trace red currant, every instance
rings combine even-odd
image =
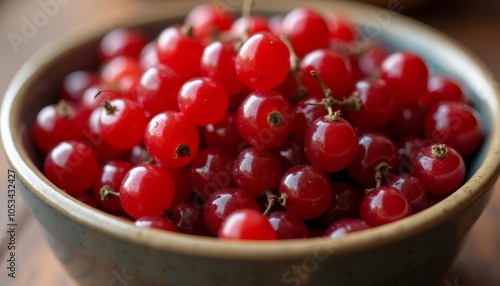
[[[337,221],[330,225],[326,231],[324,232],[323,236],[328,237],[335,238],[345,236],[346,234],[355,232],[371,228],[365,221],[359,219],[353,218],[345,218]]]
[[[308,227],[303,221],[292,214],[288,212],[282,211],[277,211],[279,212],[274,212],[268,215],[268,219],[270,223],[275,231],[278,239],[280,240],[285,239],[296,239],[307,238],[310,236]]]
[[[330,202],[329,206],[325,212],[320,216],[322,222],[327,225],[331,225],[333,222],[343,218],[353,218],[358,217],[359,213],[359,207],[362,198],[362,194],[352,185],[348,183],[344,182],[333,182],[332,185],[332,198]]]
[[[175,225],[168,219],[161,216],[155,215],[150,215],[148,216],[144,216],[137,219],[134,223],[137,227],[152,228],[174,232],[178,232],[178,231]]]
[[[221,239],[256,240],[277,240],[277,235],[267,218],[257,211],[252,209],[243,209],[234,212],[227,217],[223,222],[220,228],[218,236]]]
[[[109,32],[103,37],[100,43],[100,52],[102,60],[106,61],[118,56],[125,56],[133,58],[138,58],[143,48],[148,42],[148,38],[141,30],[129,28],[120,28]]]
[[[114,191],[119,192],[121,184],[126,174],[132,167],[130,163],[122,161],[111,161],[102,166],[97,177],[97,179],[93,185],[92,193],[93,193],[95,199],[99,204],[102,209],[108,212],[115,213],[120,213],[124,211],[120,203],[120,199],[117,197],[102,198],[101,193],[101,188],[107,188]]]
[[[390,186],[381,186],[371,191],[364,196],[360,205],[360,215],[362,220],[373,226],[383,225],[410,216],[412,212],[411,204],[405,196],[395,188]]]
[[[428,195],[426,190],[422,183],[415,177],[408,174],[397,175],[387,176],[387,184],[397,189],[406,196],[410,203],[411,204],[413,213],[420,212],[428,207]]]

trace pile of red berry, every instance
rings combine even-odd
[[[348,233],[393,222],[425,209],[460,187],[465,177],[464,157],[471,157],[483,141],[481,121],[477,113],[469,104],[459,84],[451,78],[439,75],[431,76],[422,58],[408,51],[389,52],[382,44],[374,42],[368,48],[358,49],[356,29],[344,19],[334,14],[325,16],[306,8],[297,8],[286,15],[267,18],[247,13],[239,19],[211,4],[195,7],[188,15],[183,26],[175,25],[166,28],[151,42],[142,31],[130,28],[114,30],[101,39],[99,51],[102,63],[99,69],[75,71],[63,79],[59,102],[41,109],[34,123],[34,142],[45,157],[43,170],[48,179],[65,192],[90,205],[144,227],[151,227],[196,235],[216,236],[220,238],[264,240],[306,238],[320,235],[335,237]]]

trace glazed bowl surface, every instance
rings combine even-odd
[[[108,31],[117,27],[139,27],[154,35],[169,24],[179,22],[195,6],[203,1],[186,0],[182,1],[139,1],[134,5],[118,10],[114,16],[98,20],[68,33],[35,54],[19,71],[7,91],[1,109],[1,138],[9,163],[16,172],[18,188],[31,211],[46,231],[46,236],[59,259],[76,281],[82,285],[386,285],[433,285],[443,274],[455,256],[465,235],[485,207],[500,170],[500,97],[487,69],[472,54],[450,39],[426,26],[387,10],[351,2],[321,1],[257,1],[255,11],[270,14],[287,12],[296,7],[305,6],[324,12],[332,11],[343,14],[357,24],[358,31],[368,38],[381,40],[393,50],[406,49],[420,54],[430,65],[432,74],[450,74],[462,83],[482,117],[486,139],[478,154],[471,160],[466,182],[460,189],[433,207],[400,221],[333,240],[325,238],[271,242],[222,242],[212,238],[205,238],[141,228],[84,205],[59,189],[44,177],[39,169],[42,160],[35,150],[31,136],[32,123],[37,113],[44,105],[55,102],[58,86],[65,75],[74,70],[94,68],[98,65],[96,53],[99,39]]]

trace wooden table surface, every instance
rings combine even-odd
[[[38,1],[0,1],[0,96],[4,93],[8,83],[21,64],[42,45],[72,27],[90,20],[105,13],[113,16],[113,10],[121,6],[130,4],[134,0],[80,1],[60,1],[65,4],[49,0],[39,1],[56,3],[54,11],[45,24],[38,27],[31,37],[21,44],[12,45],[8,37],[10,32],[20,35],[27,19],[32,19],[36,13],[43,10]],[[498,55],[500,50],[500,7],[495,0],[483,0],[479,1],[438,1],[439,5],[434,4],[419,11],[402,11],[422,21],[451,36],[466,46],[485,62],[492,72],[492,78],[500,79],[500,59]],[[500,226],[496,223],[500,215],[500,180],[496,186],[490,203],[467,237],[463,248],[445,277],[437,284],[447,286],[470,285],[500,285]],[[18,195],[17,217],[19,224],[17,240],[17,274],[14,280],[7,276],[6,264],[7,256],[5,247],[0,250],[0,286],[19,285],[48,285],[55,286],[75,284],[64,271],[42,236],[41,228],[25,207]],[[0,201],[0,236],[3,241],[6,237],[6,192],[2,191]],[[4,154],[0,151],[0,171],[1,175],[0,190],[7,190],[7,165]]]

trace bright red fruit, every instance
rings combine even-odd
[[[174,232],[178,232],[178,231],[175,225],[168,219],[164,217],[156,215],[151,215],[149,216],[144,216],[137,219],[134,223],[136,226],[148,228],[153,228],[168,231]]]
[[[130,28],[120,28],[109,32],[104,36],[100,43],[100,52],[102,60],[105,61],[118,56],[125,56],[133,58],[138,58],[143,48],[148,42],[148,37],[141,30]]]
[[[135,218],[152,215],[159,216],[163,214],[165,210],[169,209],[173,201],[175,190],[174,182],[169,173],[160,167],[148,164],[141,164],[134,167],[128,171],[123,180],[119,191],[121,204],[126,213]]]
[[[412,208],[410,203],[406,197],[394,187],[388,186],[381,186],[371,191],[365,195],[360,204],[360,215],[362,220],[366,222],[371,226],[377,226],[393,222],[411,215],[412,213]]]
[[[250,37],[241,47],[238,52],[235,61],[236,72],[239,78],[244,84],[253,89],[264,90],[271,89],[279,85],[286,77],[290,69],[290,53],[285,43],[279,38],[270,32],[259,32]]]
[[[220,228],[218,236],[221,239],[256,240],[277,240],[277,235],[267,218],[257,211],[252,209],[243,209],[232,213],[224,220]]]
[[[371,227],[364,221],[359,219],[353,218],[345,218],[337,221],[330,225],[328,229],[324,232],[323,236],[328,237],[335,238],[345,236],[346,234],[362,230],[368,229]]]

